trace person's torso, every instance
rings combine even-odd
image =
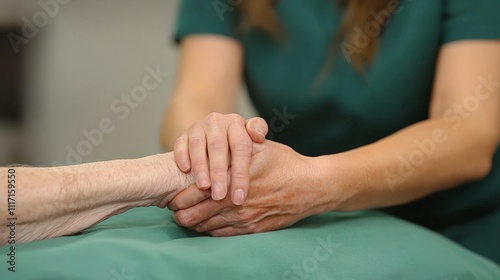
[[[339,50],[329,75],[316,86],[341,20],[342,13],[332,0],[298,1],[280,0],[276,10],[286,30],[285,42],[279,42],[258,31],[252,31],[241,38],[245,49],[245,78],[250,96],[258,112],[270,125],[269,139],[287,144],[302,154],[312,156],[338,153],[372,143],[417,122],[427,119],[434,80],[436,60],[443,41],[443,1],[403,1],[396,11],[386,11],[391,14],[390,22],[383,30],[380,38],[378,52],[372,64],[366,68],[363,74],[358,73],[350,64],[345,53],[364,47],[366,40],[374,40],[381,25],[377,15],[372,13],[372,22],[356,30],[359,44],[345,46]],[[392,208],[391,213],[436,229],[481,215],[498,206],[500,199],[500,155],[497,150],[492,172],[488,177],[480,181],[464,185],[452,190],[438,193],[408,205]]]

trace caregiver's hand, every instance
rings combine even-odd
[[[249,183],[249,168],[252,149],[252,142],[263,143],[269,128],[262,118],[253,118],[247,121],[242,117],[236,114],[225,115],[217,113],[212,113],[202,120],[195,123],[177,139],[174,148],[175,160],[179,169],[185,172],[192,171],[195,176],[197,186],[203,190],[212,189],[212,199],[221,200],[226,197],[228,186],[230,184],[232,202],[238,205],[243,204],[247,195]],[[229,167],[230,172],[228,176]]]
[[[254,143],[252,159],[250,169],[250,187],[247,199],[243,205],[235,205],[227,198],[221,201],[215,201],[209,198],[210,194],[195,187],[190,187],[180,193],[167,205],[171,210],[175,211],[174,218],[178,224],[192,229],[198,232],[206,232],[213,236],[228,236],[269,231],[282,228],[290,225],[305,217],[324,211],[324,201],[320,198],[326,196],[322,190],[315,187],[314,175],[319,171],[314,158],[302,156],[287,146],[271,141],[266,141],[261,144]]]

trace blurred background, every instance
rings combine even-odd
[[[0,165],[15,163],[50,166],[123,158],[134,158],[161,152],[159,144],[159,131],[164,110],[175,84],[178,49],[172,40],[179,0],[0,0]],[[246,117],[254,116],[254,112],[242,90],[237,111]],[[149,84],[158,85],[145,89],[143,79],[149,79]]]

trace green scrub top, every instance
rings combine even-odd
[[[194,34],[214,34],[231,37],[242,42],[245,51],[244,76],[250,97],[259,113],[270,125],[270,139],[290,146],[301,154],[312,156],[338,153],[372,143],[408,126],[428,118],[430,99],[434,80],[436,59],[441,46],[454,41],[476,39],[500,39],[500,0],[473,1],[469,0],[403,0],[383,31],[375,61],[360,75],[351,65],[341,49],[327,77],[317,87],[315,81],[323,68],[344,12],[331,0],[280,0],[276,7],[276,11],[285,28],[285,40],[281,41],[270,38],[260,30],[252,30],[242,34],[236,31],[239,20],[236,6],[239,1],[225,0],[182,0],[175,40]],[[397,216],[440,232],[466,247],[495,261],[500,264],[500,148],[494,158],[494,164],[490,175],[479,181],[465,184],[454,189],[440,192],[406,205],[383,209]],[[370,39],[377,30],[375,24],[359,38]],[[372,15],[373,21],[377,21],[377,15]]]

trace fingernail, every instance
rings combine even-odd
[[[257,128],[255,128],[255,131],[261,135],[265,138],[265,136],[263,132],[262,133],[261,129]]]
[[[241,189],[239,189],[234,192],[233,203],[237,205],[242,205],[244,203],[245,197],[245,192]]]
[[[220,183],[215,183],[212,187],[212,196],[214,200],[220,200],[224,199],[224,198],[226,194],[226,190],[224,186]]]
[[[202,174],[200,174],[197,178],[197,183],[198,187],[203,188],[208,188],[210,185],[210,183],[206,175]]]
[[[189,164],[185,161],[184,161],[180,163],[181,169],[183,172],[187,172],[189,169]]]

